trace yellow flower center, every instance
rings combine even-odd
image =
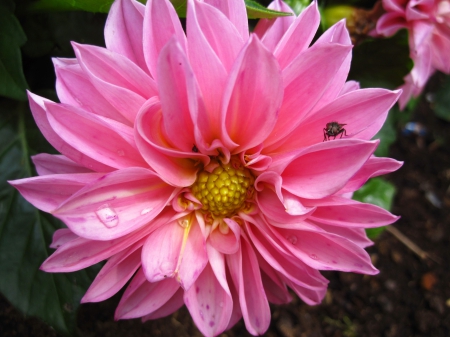
[[[237,157],[232,157],[229,163],[225,164],[217,162],[210,165],[208,170],[204,170],[199,173],[196,181],[191,187],[192,193],[203,205],[202,210],[210,214],[215,218],[219,218],[230,217],[236,214],[244,206],[245,201],[253,197],[253,190],[254,178],[250,171],[242,165]]]

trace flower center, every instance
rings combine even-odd
[[[212,163],[204,170],[199,173],[196,181],[191,187],[192,193],[203,205],[202,210],[209,213],[216,218],[230,217],[236,214],[243,206],[245,201],[253,197],[253,191],[254,178],[250,171],[242,165],[237,157],[232,157],[229,163],[225,164],[217,162]]]

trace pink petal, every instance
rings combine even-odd
[[[224,331],[227,327],[232,313],[233,303],[228,287],[224,289],[217,279],[210,265],[211,264],[207,264],[203,271],[190,289],[185,292],[184,299],[187,307],[195,323],[201,332],[206,336],[216,336]]]
[[[196,153],[192,151],[187,152],[171,148],[167,141],[165,140],[165,136],[162,131],[162,116],[161,107],[158,101],[154,99],[150,99],[143,107],[138,116],[135,128],[135,137],[137,146],[140,152],[149,165],[166,181],[176,186],[184,187],[192,185],[196,179],[196,174],[199,169],[199,165],[197,165],[197,160],[205,165],[209,163],[209,157],[200,153]],[[192,147],[196,144],[191,144]]]
[[[187,290],[192,288],[194,283],[201,274],[208,262],[208,257],[206,251],[205,239],[200,228],[200,226],[194,223],[191,227],[185,245],[184,250],[180,256],[181,260],[178,271],[178,279],[183,289]]]
[[[147,65],[153,78],[157,79],[157,62],[159,54],[162,49],[175,34],[176,39],[181,45],[184,51],[186,48],[186,38],[179,19],[175,10],[169,0],[148,0],[146,6],[143,27],[143,42],[144,54]]]
[[[49,272],[68,272],[80,270],[104,260],[120,252],[140,240],[159,227],[167,223],[174,214],[173,211],[168,210],[163,212],[152,222],[141,230],[134,232],[120,238],[108,241],[98,241],[81,238],[82,237],[71,240],[61,245],[42,265],[40,269]]]
[[[234,143],[239,144],[238,148],[234,150],[235,153],[254,147],[260,144],[270,132],[276,123],[278,110],[281,104],[283,92],[280,70],[277,62],[271,53],[267,51],[259,41],[257,37],[253,35],[239,56],[228,79],[224,95],[222,110],[222,118],[226,124],[227,133]]]
[[[74,233],[83,237],[95,240],[111,240],[129,233],[147,224],[160,213],[175,192],[174,188],[166,184],[152,171],[142,168],[129,168],[110,173],[104,176],[97,181],[87,185],[72,196],[52,213],[65,222]]]
[[[248,39],[249,33],[247,14],[245,5],[242,1],[226,0],[205,0],[205,2],[219,9],[233,24],[242,37],[244,41]]]
[[[393,215],[389,212],[380,207],[371,204],[361,203],[350,199],[334,197],[333,199],[323,199],[323,201],[330,200],[330,203],[321,205],[316,210],[311,216],[310,219],[324,224],[353,228],[371,228],[383,226],[390,224],[396,221],[399,217]],[[315,201],[316,204],[321,201]]]
[[[84,71],[89,77],[91,82],[102,95],[128,120],[133,123],[140,108],[148,98],[157,95],[156,85],[151,77],[126,57],[103,48],[85,45],[81,45],[73,43],[73,47],[80,65]]]
[[[110,104],[94,86],[88,77],[81,68],[78,62],[73,63],[71,59],[62,59],[54,58],[53,61],[57,78],[56,85],[56,90],[61,103],[65,103],[102,116],[107,117],[128,125],[132,124],[114,107]]]
[[[252,247],[245,239],[242,239],[240,248],[238,252],[234,254],[227,255],[227,263],[234,283],[238,291],[240,304],[246,328],[251,334],[256,335],[262,334],[268,329],[270,322],[270,310],[269,306],[262,282],[261,275],[257,259]]]
[[[143,243],[142,240],[129,248],[111,257],[98,274],[81,300],[82,303],[91,302],[99,302],[107,299],[116,294],[132,277],[141,264],[141,248]]]
[[[145,316],[150,314],[160,308],[169,301],[179,288],[179,284],[172,278],[168,278],[159,282],[153,283],[148,282],[141,268],[127,288],[118,305],[115,312],[115,319],[127,319]]]
[[[400,96],[401,91],[390,91],[382,89],[364,89],[352,91],[338,98],[314,113],[306,117],[304,121],[284,139],[277,150],[285,152],[315,144],[323,141],[323,129],[329,122],[336,121],[340,123],[345,124],[346,138],[354,138],[370,140],[380,129],[386,120],[388,112]]]
[[[294,14],[292,9],[288,5],[282,1],[276,0],[271,3],[267,8],[273,10],[287,12],[293,14],[289,16],[278,17],[274,19],[260,19],[256,27],[255,28],[254,33],[259,37],[266,48],[273,52],[278,44],[290,27],[296,20],[295,14]],[[309,28],[308,26],[308,31],[315,33],[314,28]]]
[[[327,232],[331,233],[336,234],[349,240],[360,246],[361,248],[365,248],[374,244],[367,236],[366,231],[362,228],[350,228],[334,226],[316,223],[315,225],[323,229]]]
[[[331,141],[311,146],[307,152],[300,155],[290,163],[286,167],[281,175],[283,180],[283,188],[300,197],[314,199],[318,199],[335,193],[343,187],[364,164],[373,153],[378,144],[378,141],[369,142],[350,139],[346,140]]]
[[[73,146],[73,147],[91,158],[95,158],[106,165],[116,168],[126,168],[132,166],[147,166],[136,147],[133,137],[133,129],[123,124],[95,116],[84,111],[71,106],[46,102],[47,114],[49,122],[55,132],[61,135],[62,139]]]
[[[218,251],[225,254],[231,254],[236,253],[239,248],[240,236],[240,227],[233,219],[223,218],[224,223],[222,223],[215,229],[210,233],[209,237],[209,241],[214,248]],[[225,230],[222,229],[224,226]]]
[[[39,175],[62,174],[92,173],[92,171],[83,166],[81,166],[68,158],[62,155],[54,155],[43,153],[36,155],[31,157],[34,164]]]
[[[175,148],[179,149],[185,152],[192,152],[192,148],[195,143],[193,122],[190,115],[188,99],[188,78],[194,77],[188,61],[178,42],[172,39],[161,51],[158,63],[157,73],[159,80],[159,86],[162,115],[162,125],[166,140]]]
[[[261,256],[258,260],[261,270],[261,274],[264,287],[267,297],[269,302],[275,304],[286,304],[293,300],[291,295],[290,295],[285,283],[281,279],[281,277]]]
[[[70,241],[74,240],[75,239],[79,237],[67,228],[63,228],[55,231],[53,235],[52,242],[49,247],[52,248],[56,249]]]
[[[138,2],[133,0],[118,0],[113,3],[110,9],[108,17],[105,26],[105,42],[108,49],[121,55],[125,56],[148,73],[148,71],[143,52],[143,25],[145,6]]]
[[[288,134],[298,126],[302,120],[318,102],[331,83],[345,60],[351,51],[351,46],[347,46],[336,44],[324,44],[307,50],[301,54],[287,67],[283,71],[283,81],[285,86],[283,103],[280,110],[277,122],[271,134],[265,142],[266,146],[274,144]]]
[[[184,305],[184,290],[180,287],[173,296],[165,303],[159,308],[151,313],[142,317],[142,321],[144,322],[148,320],[152,320],[167,316],[173,313],[179,309]]]
[[[374,177],[390,173],[399,169],[403,164],[403,163],[390,158],[383,158],[372,156],[354,176],[350,179],[342,190],[337,193],[340,194],[352,192],[357,190],[366,183],[368,179]]]
[[[180,253],[182,246],[185,229],[176,220],[168,223],[158,229],[147,238],[142,250],[142,269],[148,282],[157,282],[167,278],[174,277],[177,270]]]
[[[289,28],[277,45],[274,51],[275,56],[279,62],[282,69],[286,68],[293,60],[309,46],[319,26],[320,20],[320,15],[316,1],[313,1],[308,7],[303,10],[293,24]]]
[[[9,183],[17,189],[25,199],[38,209],[47,212],[52,212],[69,198],[77,192],[87,185],[96,181],[101,178],[104,174],[98,173],[86,173],[82,174],[54,174],[9,181]]]
[[[208,19],[201,14],[205,12],[200,9],[208,5],[201,6],[199,3],[190,1],[188,7],[187,18],[188,50],[188,54],[201,92],[205,107],[208,124],[212,127],[212,132],[215,137],[220,136],[221,124],[220,126],[219,114],[221,106],[223,92],[226,84],[227,70],[208,39],[211,34],[205,34],[200,25],[199,19],[209,23]],[[197,9],[199,9],[200,18],[198,18]]]
[[[403,14],[396,13],[392,12],[388,12],[380,17],[380,18],[377,22],[376,28],[376,32],[381,35],[386,36],[391,36],[395,34],[399,30],[407,27],[407,23],[405,18]]]
[[[272,231],[277,237],[292,254],[314,269],[323,270],[336,270],[369,274],[373,275],[378,273],[378,270],[372,266],[369,254],[361,247],[347,239],[331,233],[307,231],[303,230],[296,230],[277,228]],[[291,239],[296,236],[296,240]]]
[[[230,71],[237,56],[244,45],[244,40],[230,20],[218,9],[205,3],[191,0],[188,15],[188,21],[193,20],[197,22],[189,22],[186,24],[193,30],[188,30],[188,42],[189,48],[193,48],[202,46],[211,50],[216,55],[228,73]],[[194,65],[202,59],[201,53],[195,53],[195,51],[189,50],[190,59],[197,74],[200,69]],[[203,64],[204,67],[208,68],[209,64]],[[197,60],[193,59],[193,56],[200,59]],[[228,1],[222,1],[224,4]],[[200,51],[204,53],[205,49]],[[191,36],[192,33],[196,36]],[[193,41],[194,45],[191,44]]]
[[[53,129],[48,121],[46,103],[52,103],[48,100],[28,92],[30,107],[37,125],[44,136],[54,148],[70,159],[81,165],[82,165],[94,171],[101,172],[108,172],[112,170],[112,168],[89,157],[80,152],[64,141]]]
[[[316,305],[321,303],[326,294],[327,290],[327,286],[322,287],[321,289],[315,290],[307,288],[297,284],[290,280],[285,277],[283,277],[283,279],[286,283],[303,301],[309,305]]]

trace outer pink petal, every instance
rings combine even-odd
[[[184,299],[187,307],[195,323],[201,332],[206,336],[216,336],[226,329],[230,320],[232,311],[233,303],[228,287],[224,289],[217,279],[211,266],[208,264],[190,289],[185,292]]]
[[[175,34],[177,40],[182,46],[183,50],[186,50],[186,38],[179,19],[172,5],[169,0],[149,0],[146,5],[143,27],[143,40],[144,54],[147,65],[153,78],[157,79],[157,62],[159,54],[162,49]]]
[[[108,172],[114,169],[89,157],[74,148],[63,140],[53,129],[48,120],[45,104],[52,102],[48,100],[28,92],[28,96],[32,113],[37,125],[44,136],[54,148],[77,163],[95,171],[100,172]]]
[[[403,163],[390,158],[385,158],[372,156],[356,174],[350,179],[342,190],[337,193],[342,194],[355,191],[361,187],[370,178],[390,173],[399,169],[403,164]]]
[[[51,212],[73,195],[87,185],[101,178],[105,174],[97,173],[86,173],[82,174],[55,174],[9,181],[9,183],[17,189],[26,200],[39,209],[46,212]]]
[[[182,50],[180,45],[175,40],[171,40],[161,51],[158,63],[157,73],[159,80],[159,87],[162,112],[162,125],[166,140],[172,144],[172,146],[185,152],[192,152],[192,148],[195,143],[193,122],[190,115],[188,99],[188,92],[189,78],[194,77],[188,61]]]
[[[40,269],[49,272],[69,272],[82,269],[104,260],[120,252],[140,240],[159,227],[167,223],[174,214],[170,209],[162,212],[157,218],[141,230],[129,234],[120,238],[108,241],[98,241],[86,239],[80,237],[66,242],[59,247],[42,265]]]
[[[128,120],[133,124],[137,113],[144,102],[149,98],[157,95],[156,85],[150,76],[127,58],[119,54],[114,53],[103,48],[72,43],[80,65],[84,71],[89,77],[91,82],[102,95]]]
[[[227,255],[227,263],[234,283],[238,291],[240,304],[246,328],[251,334],[256,335],[263,334],[269,326],[270,322],[270,310],[269,306],[262,282],[261,275],[256,255],[252,248],[246,239],[242,239],[240,248],[238,252],[234,254]]]
[[[172,148],[166,140],[162,130],[162,115],[160,103],[154,99],[150,99],[143,107],[138,116],[135,128],[135,139],[140,152],[149,165],[159,174],[161,178],[176,186],[184,187],[192,185],[195,181],[197,172],[199,169],[196,159],[206,165],[209,163],[209,157],[200,153],[197,153],[192,150],[188,152]],[[196,144],[191,144],[192,148]]]
[[[277,45],[274,54],[279,62],[282,69],[289,65],[293,60],[309,46],[320,24],[320,15],[316,1],[313,1],[308,7],[303,10],[293,24],[289,28]]]
[[[283,188],[300,197],[318,199],[335,193],[343,187],[350,179],[364,164],[373,153],[379,143],[378,141],[368,142],[358,141],[349,139],[323,143],[310,147],[309,152],[299,156],[288,164],[281,175],[283,180]]]
[[[202,30],[197,13],[197,9],[203,7],[199,4],[190,0],[187,15],[187,23],[188,45],[189,43],[188,54],[201,91],[206,110],[206,115],[208,123],[212,128],[212,132],[215,137],[220,136],[221,125],[219,119],[222,97],[226,82],[227,71],[224,65],[208,40],[208,36]],[[209,23],[209,21],[200,14],[200,18]],[[205,12],[200,10],[201,13]]]
[[[289,12],[293,14],[290,16],[278,17],[274,19],[260,19],[258,23],[255,28],[254,32],[261,40],[265,47],[269,49],[270,51],[274,51],[278,44],[290,27],[295,21],[296,19],[293,11],[287,4],[280,0],[274,0],[267,8],[278,11]],[[308,31],[315,32],[313,27],[308,27]]]
[[[183,306],[184,304],[184,300],[183,296],[185,291],[181,288],[179,288],[175,294],[164,304],[159,308],[151,313],[142,317],[142,321],[144,322],[148,320],[152,320],[167,316],[173,313]]]
[[[115,312],[115,319],[127,319],[145,316],[148,315],[162,307],[167,301],[169,301],[179,288],[179,284],[174,279],[170,278],[154,283],[148,282],[141,268],[140,269],[126,290]]]
[[[362,228],[350,228],[334,226],[316,223],[314,224],[327,232],[331,233],[336,234],[349,240],[360,246],[361,248],[365,248],[369,246],[373,245],[373,243],[367,236],[366,231]]]
[[[311,201],[309,202],[318,204],[323,202],[310,217],[310,219],[317,222],[335,226],[341,226],[351,228],[371,228],[378,227],[390,224],[396,221],[399,217],[393,215],[389,212],[380,207],[371,204],[361,203],[350,199],[334,197],[335,198],[319,200],[315,202]]]
[[[107,117],[128,125],[133,124],[125,118],[117,109],[110,104],[94,86],[88,77],[81,68],[77,61],[75,64],[72,59],[62,59],[54,58],[53,61],[57,78],[56,85],[56,90],[61,103],[72,105],[101,116]]]
[[[113,3],[109,12],[108,18],[105,25],[105,42],[108,49],[117,53],[125,56],[135,63],[148,73],[148,71],[143,52],[143,25],[145,6],[138,2],[133,0],[118,0]]]
[[[450,32],[444,33],[436,29],[433,34],[431,38],[431,44],[432,46],[431,51],[432,63],[433,67],[447,74],[450,74],[450,61],[447,52],[450,48]],[[446,28],[450,30],[450,26]]]
[[[189,21],[187,26],[193,29],[188,31],[188,43],[190,48],[192,47],[191,42],[201,43],[198,47],[204,44],[208,44],[204,47],[210,48],[219,59],[221,64],[225,67],[226,71],[230,71],[236,58],[247,39],[244,40],[233,24],[220,10],[202,2],[191,0],[189,10],[188,19],[198,21],[191,25]],[[199,53],[192,53],[193,51],[189,50],[192,64],[197,61],[192,59],[192,56],[199,57]],[[202,64],[208,68],[209,64]],[[229,4],[236,1],[228,1]],[[197,73],[199,67],[195,67]],[[189,34],[195,34],[196,36],[192,36]],[[220,1],[226,3],[226,1]],[[203,49],[201,52],[205,52]]]
[[[95,240],[110,240],[127,234],[147,224],[160,213],[175,192],[174,188],[166,184],[152,171],[141,168],[129,168],[110,173],[104,176],[97,181],[86,186],[71,197],[57,209],[53,211],[54,215],[63,220],[73,232],[83,237]]]
[[[248,38],[249,34],[248,22],[246,8],[245,3],[241,1],[227,0],[205,0],[205,2],[219,9],[223,13],[227,16],[227,17],[234,25],[244,41]]]
[[[270,303],[277,304],[284,304],[288,303],[292,300],[292,296],[290,295],[285,283],[281,279],[280,274],[276,271],[258,254],[258,262],[260,266],[261,270],[261,274],[264,287],[267,297]]]
[[[400,96],[401,91],[390,91],[382,89],[364,89],[352,91],[339,97],[313,114],[306,117],[304,121],[284,139],[276,151],[290,151],[318,143],[323,141],[323,130],[328,122],[336,121],[343,124],[347,124],[345,127],[347,138],[354,138],[370,140],[379,130],[385,121],[388,113],[390,109],[395,103]]]
[[[347,46],[335,44],[324,44],[315,48],[311,48],[301,54],[287,67],[283,71],[284,93],[284,97],[276,125],[269,137],[265,142],[266,147],[277,142],[297,127],[303,119],[313,108],[333,81],[336,74],[340,69],[342,64],[349,54],[351,50],[351,46]]]
[[[54,155],[43,153],[31,157],[36,169],[37,173],[42,176],[42,175],[57,174],[63,174],[90,173],[93,171],[89,169],[76,163],[63,155]]]
[[[395,34],[399,30],[407,27],[407,22],[403,14],[396,13],[392,12],[389,12],[380,17],[380,18],[377,22],[376,28],[376,32],[381,35],[386,36],[391,36]]]
[[[54,131],[60,135],[68,143],[81,152],[92,158],[95,158],[106,165],[116,168],[126,168],[132,166],[147,166],[136,147],[133,136],[133,129],[123,124],[109,120],[101,118],[71,106],[53,103],[46,103],[48,120]]]
[[[55,231],[52,238],[52,242],[49,247],[55,249],[56,249],[70,241],[79,238],[79,237],[67,228],[63,228]]]
[[[278,110],[281,104],[283,93],[282,81],[279,66],[272,54],[267,51],[259,41],[257,37],[253,35],[237,59],[229,78],[225,91],[222,109],[222,118],[225,123],[228,136],[239,146],[233,152],[240,152],[261,144],[273,128],[277,120]]]
[[[111,257],[98,274],[81,300],[82,303],[91,302],[99,302],[108,299],[119,291],[132,277],[141,264],[141,249],[143,242],[141,241],[126,250]]]
[[[295,256],[314,269],[325,270],[336,270],[369,274],[377,274],[378,270],[372,266],[369,254],[362,248],[358,245],[347,239],[331,233],[277,228],[273,228],[273,232],[289,251]],[[297,239],[293,240],[294,236]]]
[[[327,286],[322,287],[321,289],[315,290],[310,289],[305,287],[303,287],[297,284],[285,277],[283,277],[283,279],[286,283],[303,301],[309,305],[315,305],[320,304],[324,297],[325,297],[327,290]]]

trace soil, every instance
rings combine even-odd
[[[432,258],[421,258],[408,248],[389,232],[385,231],[368,250],[376,267],[381,271],[378,275],[373,276],[336,272],[324,272],[325,276],[330,280],[329,290],[322,304],[314,307],[304,304],[296,296],[290,305],[272,306],[272,319],[270,327],[264,336],[340,337],[373,336],[395,337],[400,336],[422,336],[445,337],[450,336],[450,270],[448,261],[450,250],[450,124],[437,118],[432,111],[426,97],[431,99],[433,95],[424,95],[410,119],[421,124],[429,131],[423,138],[416,135],[405,136],[399,128],[397,141],[391,148],[390,156],[406,163],[400,170],[385,177],[396,186],[397,192],[392,211],[402,217],[394,226]],[[139,320],[114,321],[113,314],[121,294],[106,301],[94,304],[83,304],[79,312],[78,321],[79,335],[88,337],[105,336],[201,336],[185,308],[166,318],[143,323]],[[25,317],[10,305],[5,298],[0,297],[0,335],[4,337],[15,336],[59,336],[53,329],[37,318]],[[220,336],[249,336],[242,321]],[[444,77],[438,74],[426,89],[432,94]]]

